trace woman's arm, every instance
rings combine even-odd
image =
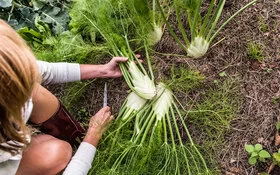
[[[95,155],[97,145],[102,135],[108,126],[110,122],[115,118],[111,115],[110,108],[108,107],[104,107],[95,114],[90,120],[89,127],[86,135],[83,141],[75,154],[72,158],[70,162],[63,173],[63,175],[86,175],[91,167],[91,164]]]
[[[51,63],[43,61],[37,61],[40,73],[42,76],[42,84],[48,85],[47,84],[63,83],[76,81],[88,79],[99,78],[114,78],[122,76],[122,74],[119,68],[118,63],[120,62],[124,62],[128,59],[127,58],[121,57],[114,57],[109,63],[105,64],[94,65],[92,64],[87,64],[67,63],[63,62],[55,63]]]
[[[81,78],[80,69],[80,65],[76,63],[67,63],[63,62],[55,63],[51,63],[43,61],[37,61],[39,71],[42,77],[42,84],[44,85],[60,83],[64,83],[68,82],[79,81]]]
[[[127,58],[123,57],[114,57],[109,63],[105,64],[96,65],[88,64],[81,64],[80,66],[81,78],[82,80],[96,78],[115,78],[123,76],[119,67],[118,63],[127,61]]]

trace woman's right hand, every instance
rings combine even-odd
[[[96,147],[102,135],[108,126],[110,122],[114,119],[114,116],[112,115],[111,114],[110,108],[107,106],[99,110],[95,115],[91,117],[89,124],[88,130],[85,137],[83,141],[91,144]]]

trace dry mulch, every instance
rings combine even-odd
[[[280,4],[277,5],[273,0],[268,1],[260,1],[256,4],[248,9],[243,13],[239,15],[219,34],[219,38],[226,37],[221,43],[212,48],[205,58],[200,63],[208,64],[205,75],[215,76],[220,72],[225,71],[228,75],[240,78],[242,87],[240,92],[243,100],[239,110],[231,124],[230,132],[226,136],[226,143],[227,147],[222,149],[220,156],[220,163],[224,170],[224,174],[256,175],[257,173],[266,169],[266,165],[252,166],[248,165],[248,155],[244,149],[245,143],[250,144],[260,143],[271,152],[277,150],[273,143],[275,131],[275,123],[280,120],[279,109],[279,101],[278,100],[280,93],[280,27],[279,23],[280,19]],[[251,60],[247,57],[247,45],[251,40],[263,46],[263,53],[265,57],[264,61],[261,63],[257,61]],[[230,14],[237,9],[249,1],[234,0],[232,4],[225,9],[224,14]],[[263,18],[265,24],[268,28],[266,32],[261,31],[260,22],[259,18]]]

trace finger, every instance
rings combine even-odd
[[[111,115],[110,117],[110,121],[114,120],[115,119],[114,115]]]
[[[139,59],[139,62],[141,63],[145,62],[141,59]],[[138,64],[138,61],[133,61],[137,64]]]
[[[105,112],[110,111],[110,107],[108,106],[106,106],[102,108],[99,110]]]
[[[104,118],[106,119],[110,117],[111,116],[111,112],[110,111],[106,111],[108,112],[104,113]]]
[[[140,58],[142,56],[139,54],[134,55],[138,58]]]
[[[118,63],[119,62],[125,62],[129,59],[126,57],[113,57],[114,61]]]
[[[106,122],[106,124],[108,124],[113,120],[116,118],[112,115],[110,115],[110,116]]]

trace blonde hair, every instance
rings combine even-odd
[[[38,82],[39,76],[36,60],[32,52],[21,37],[10,27],[7,23],[0,19],[0,149],[11,152],[12,153],[16,153],[20,150],[24,148],[28,143],[26,137],[29,133],[22,116],[23,109],[22,109],[26,101],[30,98],[35,82]],[[12,144],[8,143],[8,146],[3,146],[3,143],[7,143],[9,140],[18,142],[23,144]]]

